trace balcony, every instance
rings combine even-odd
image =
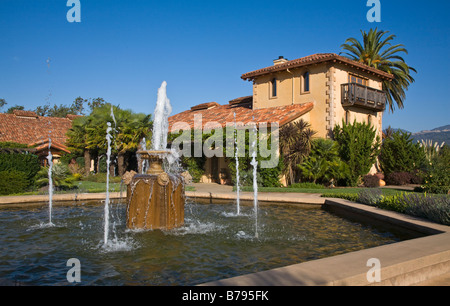
[[[386,95],[383,91],[373,88],[355,83],[347,83],[341,85],[341,94],[342,98],[341,102],[344,107],[348,107],[352,106],[359,107],[367,109],[378,112],[384,111],[386,107]]]

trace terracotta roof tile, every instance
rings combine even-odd
[[[222,127],[226,127],[227,123],[233,125],[235,120],[234,116],[236,115],[236,122],[241,125],[245,125],[249,123],[255,122],[259,124],[264,123],[277,123],[281,126],[298,118],[313,109],[314,104],[312,102],[302,104],[274,107],[254,110],[249,108],[247,104],[235,104],[219,105],[211,109],[195,110],[197,111],[188,110],[172,116],[168,120],[171,129],[175,123],[186,123],[192,129],[197,126],[194,123],[194,115],[201,115],[202,121],[202,128],[204,128],[206,123],[216,123]],[[180,126],[182,130],[185,128]]]
[[[0,113],[0,142],[15,142],[29,145],[40,141],[47,140],[50,136],[53,142],[60,144],[65,144],[67,139],[66,133],[72,127],[72,121],[66,118],[46,117],[38,116],[33,112],[15,111],[15,114],[8,114]]]
[[[210,109],[217,106],[221,106],[216,102],[207,102],[209,103],[205,103],[201,104],[191,107],[191,110],[195,110]]]
[[[17,116],[24,117],[29,117],[36,118],[38,117],[36,113],[32,111],[16,110],[18,109],[14,110],[13,109],[13,114]]]
[[[370,73],[378,75],[380,77],[387,79],[393,79],[393,76],[390,74],[364,64],[333,53],[321,53],[312,55],[293,60],[288,61],[284,63],[279,64],[249,72],[242,75],[241,78],[245,80],[251,80],[259,76],[271,73],[288,69],[296,68],[320,63],[329,62],[337,62],[352,66],[366,71]]]

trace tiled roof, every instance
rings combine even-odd
[[[49,141],[48,139],[44,139],[44,140],[39,141],[28,145],[31,147],[34,147],[36,151],[44,151],[48,150],[49,145]],[[52,139],[51,146],[54,150],[55,149],[69,153],[70,153],[68,147],[53,140]]]
[[[14,114],[8,114],[0,113],[0,142],[15,142],[29,145],[47,140],[50,136],[54,144],[65,145],[67,138],[66,134],[72,125],[72,121],[68,118],[44,117],[35,115],[37,113],[26,111],[15,111]]]
[[[271,66],[246,73],[241,76],[242,79],[247,80],[251,80],[259,76],[288,69],[298,68],[315,64],[323,63],[328,62],[336,62],[341,63],[345,65],[349,65],[362,70],[369,73],[374,74],[382,78],[392,80],[394,76],[390,74],[364,64],[333,53],[320,53],[312,55],[293,60],[287,61],[283,63]]]
[[[194,126],[194,115],[202,115],[202,129],[209,122],[217,123],[222,127],[226,127],[227,123],[233,125],[235,120],[234,115],[236,115],[236,123],[243,125],[254,122],[259,123],[277,123],[281,126],[298,118],[313,109],[313,103],[308,103],[259,109],[254,110],[246,103],[236,103],[236,101],[243,100],[249,100],[249,97],[242,97],[231,101],[226,105],[219,105],[210,109],[188,110],[172,116],[168,120],[171,129],[176,122],[187,123],[191,129],[198,126]]]

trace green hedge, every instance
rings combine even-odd
[[[6,195],[24,192],[28,188],[29,184],[26,174],[24,172],[13,170],[7,171],[0,171],[0,195]]]
[[[40,168],[39,160],[37,156],[33,154],[20,154],[0,153],[0,171],[19,171],[25,174],[27,182],[27,187],[33,184],[36,175]]]

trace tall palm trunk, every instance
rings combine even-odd
[[[88,149],[85,149],[84,152],[84,160],[85,174],[86,176],[89,175],[91,167],[91,157],[90,153]]]
[[[125,153],[123,152],[119,152],[118,155],[117,164],[118,162],[118,174],[119,176],[123,176],[124,175],[126,170],[125,159]]]

